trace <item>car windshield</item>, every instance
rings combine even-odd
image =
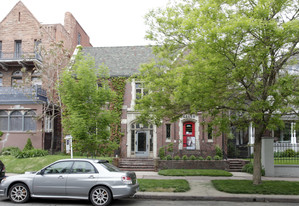
[[[119,172],[120,170],[116,167],[113,165],[109,163],[100,163],[101,165],[109,171],[112,172]]]

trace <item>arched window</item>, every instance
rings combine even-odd
[[[7,131],[8,129],[8,115],[6,111],[0,111],[0,130],[3,131]]]
[[[24,130],[27,131],[35,131],[36,129],[36,113],[33,111],[29,111],[25,113],[24,118]]]
[[[31,81],[33,86],[36,85],[40,85],[38,86],[42,85],[41,75],[41,71],[38,70],[34,70],[31,76]]]
[[[19,111],[13,111],[10,115],[10,131],[22,131],[22,113]]]
[[[19,70],[17,71],[15,71],[12,75],[11,80],[12,78],[11,85],[14,86],[18,86],[22,85],[23,82],[22,77],[23,75],[21,71]]]

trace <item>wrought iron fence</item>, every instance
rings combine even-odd
[[[299,144],[292,144],[288,142],[278,142],[273,144],[274,158],[275,165],[276,164],[299,164]]]

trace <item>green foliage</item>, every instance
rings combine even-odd
[[[200,160],[204,160],[205,159],[201,156],[200,156],[196,159]]]
[[[294,150],[290,149],[288,149],[282,152],[274,152],[274,157],[294,157],[298,155],[298,151],[297,154]]]
[[[196,160],[196,157],[193,155],[192,155],[188,158],[191,160]]]
[[[95,66],[94,59],[84,56],[79,52],[72,67],[64,69],[58,89],[64,108],[63,120],[62,120],[64,132],[73,136],[73,143],[74,151],[89,153],[90,156],[100,155],[104,156],[113,154],[113,152],[119,145],[119,138],[112,140],[110,138],[110,125],[117,119],[113,113],[107,107],[107,102],[109,102],[113,99],[115,95],[108,86],[108,70],[103,64],[99,67]]]
[[[231,173],[224,170],[206,169],[164,169],[166,170],[161,170],[157,173],[160,175],[167,176],[227,176],[229,177],[233,175]]]
[[[219,156],[222,160],[223,156],[223,153],[221,148],[217,145],[215,148],[216,154],[216,156]]]
[[[187,155],[183,155],[182,160],[188,160],[189,159]]]
[[[249,163],[243,166],[242,171],[243,172],[244,172],[248,173],[253,174],[253,166],[252,162]],[[265,174],[265,170],[263,169],[261,169],[261,173],[263,177]]]
[[[174,148],[174,144],[173,143],[169,143],[167,146],[167,151],[169,152],[173,152]]]
[[[0,131],[0,137],[2,137],[3,133],[4,132]]]
[[[174,160],[180,160],[181,159],[180,156],[176,155],[174,158]]]
[[[160,147],[159,150],[159,157],[162,161],[164,159],[166,154],[165,153],[165,147]]]
[[[34,148],[32,144],[32,142],[30,138],[29,139],[28,137],[27,142],[23,150],[24,151],[33,150]]]
[[[211,156],[207,156],[206,159],[207,160],[212,160],[212,157]]]
[[[43,150],[39,149],[33,149],[29,150],[24,150],[18,153],[15,157],[20,159],[23,158],[39,157],[45,156],[48,155],[48,151]]]
[[[171,155],[167,155],[166,158],[166,160],[172,160],[172,159]]]
[[[215,155],[213,159],[216,160],[221,160],[223,158],[219,157],[221,156]]]
[[[15,156],[20,152],[22,151],[17,147],[6,147],[2,149],[1,155],[8,155]]]

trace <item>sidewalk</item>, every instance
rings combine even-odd
[[[201,200],[206,201],[210,200],[217,201],[229,201],[252,202],[286,202],[299,203],[299,195],[271,195],[249,194],[232,194],[218,191],[212,186],[211,180],[216,179],[229,179],[252,180],[252,175],[250,174],[238,172],[232,172],[233,176],[231,177],[218,177],[196,176],[181,177],[165,176],[161,176],[156,173],[158,172],[136,172],[137,178],[140,179],[185,179],[190,183],[191,190],[187,192],[178,193],[164,192],[138,192],[134,197],[141,199],[152,199],[179,200]],[[299,181],[299,178],[268,177],[262,177],[262,180],[276,180],[295,181]]]

